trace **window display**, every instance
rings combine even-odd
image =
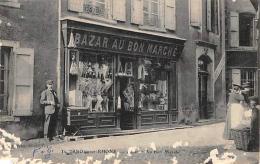
[[[81,106],[85,107],[87,109],[91,112],[114,112],[113,101],[113,58],[107,55],[87,54],[80,54],[78,57],[78,63],[77,61],[77,57],[71,52],[70,67],[70,95],[76,99],[79,99],[75,102],[79,103],[71,103],[72,101],[70,98],[70,105]],[[78,101],[78,100],[82,100],[83,101]]]
[[[166,69],[165,70],[166,64],[162,61],[158,61],[150,59],[140,59],[138,62],[138,70],[139,90],[140,90],[138,107],[143,110],[151,111],[158,110],[168,110],[168,73]]]

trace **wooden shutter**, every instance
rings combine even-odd
[[[241,85],[241,73],[240,69],[232,69],[232,84],[236,84]]]
[[[211,22],[212,21],[211,18],[211,11],[212,13],[211,8],[211,0],[207,0],[207,29],[208,31],[212,31]]]
[[[142,25],[143,23],[143,1],[141,0],[132,0],[131,3],[131,23],[138,24]]]
[[[201,22],[202,10],[202,0],[190,0],[190,21],[191,25],[197,27],[201,26]]]
[[[68,10],[76,12],[83,12],[83,8],[84,0],[68,0]]]
[[[175,6],[175,0],[165,0],[165,28],[171,30],[175,30],[176,28],[176,20],[175,9],[176,11]]]
[[[231,11],[230,14],[230,47],[238,47],[239,45],[239,14],[236,12]]]
[[[113,19],[121,21],[126,21],[126,0],[113,0]]]
[[[32,115],[33,101],[33,82],[34,62],[34,51],[33,49],[25,48],[16,48],[18,49],[14,49],[14,78],[13,109],[13,115],[16,116],[28,116]]]
[[[257,30],[258,19],[254,18],[253,25],[253,36],[254,46],[257,46],[259,33],[258,28]]]

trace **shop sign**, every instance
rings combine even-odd
[[[82,31],[78,30],[73,32],[74,39],[74,43],[77,48],[87,48],[103,50],[107,50],[115,52],[120,52],[129,54],[138,55],[155,56],[162,57],[175,58],[176,54],[181,53],[182,46],[171,43],[164,43],[155,41],[145,40],[133,38],[118,36],[100,33],[86,31]],[[68,33],[68,37],[70,36]]]

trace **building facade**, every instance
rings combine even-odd
[[[231,89],[232,83],[242,84],[246,82],[250,82],[250,96],[258,95],[258,88],[259,84],[257,76],[257,40],[258,36],[257,25],[257,16],[256,11],[254,7],[250,1],[239,0],[235,1],[230,1],[226,0],[226,24],[227,26],[226,31],[226,35],[227,41],[226,39],[227,69],[227,76],[226,74],[227,82],[227,89]]]
[[[58,2],[42,1],[29,2],[25,1],[19,1],[20,7],[26,8],[15,10],[29,14],[38,11],[38,16],[43,19],[41,24],[35,15],[31,20],[27,15],[23,18],[29,22],[22,22],[25,28],[19,28],[18,35],[25,33],[19,38],[14,38],[19,42],[25,42],[28,36],[38,36],[28,43],[28,47],[34,49],[34,68],[32,105],[27,116],[31,117],[35,113],[40,114],[39,95],[44,86],[44,81],[48,79],[56,79],[57,89],[62,108],[63,125],[67,131],[78,132],[89,134],[100,133],[129,129],[134,129],[175,126],[181,119],[181,115],[187,115],[186,119],[213,119],[225,117],[225,37],[224,7],[226,3],[222,0],[91,0],[66,0]],[[41,7],[53,2],[52,7],[47,9]],[[12,13],[13,8],[2,7]],[[28,4],[34,6],[27,10]],[[56,16],[48,20],[52,14]],[[17,102],[17,98],[11,101]]]

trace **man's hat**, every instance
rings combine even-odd
[[[53,80],[47,80],[46,83],[46,85],[50,85],[54,84]]]

